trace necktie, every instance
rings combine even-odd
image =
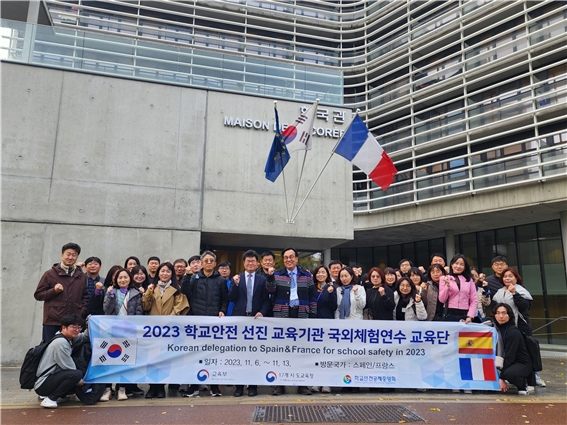
[[[296,307],[300,304],[299,303],[297,292],[297,287],[296,276],[295,272],[291,272],[291,279],[290,303],[290,307]]]
[[[247,289],[247,304],[246,309],[247,313],[253,312],[252,311],[252,304],[253,290],[252,275],[248,273],[247,278],[247,285],[246,283]]]
[[[73,272],[73,270],[70,266],[68,269],[68,275],[71,276],[72,276]]]

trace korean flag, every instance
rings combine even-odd
[[[136,339],[132,338],[93,338],[92,366],[111,365],[136,365],[136,354],[137,350]]]

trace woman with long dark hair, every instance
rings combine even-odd
[[[514,324],[515,318],[512,307],[506,303],[498,303],[493,307],[494,325],[498,332],[497,353],[496,352],[497,368],[499,372],[499,384],[501,392],[508,392],[510,383],[517,387],[519,395],[529,395],[527,379],[532,373],[532,363],[521,332]]]
[[[439,301],[439,290],[442,278],[447,274],[442,264],[435,263],[430,265],[427,271],[427,275],[428,277],[426,294],[427,300],[426,306],[427,316],[427,321],[443,321],[444,304]]]
[[[450,260],[450,271],[449,275],[442,278],[444,284],[440,284],[439,301],[444,304],[448,299],[448,314],[444,321],[451,321],[456,322],[461,321],[467,324],[471,322],[476,316],[478,301],[476,287],[472,278],[468,262],[463,254],[457,254]]]
[[[393,320],[410,321],[422,321],[427,319],[427,313],[421,297],[417,292],[415,286],[408,276],[403,276],[397,283],[396,289],[394,293],[394,299],[395,307],[393,313]]]
[[[140,260],[135,256],[129,256],[125,261],[124,268],[131,272],[135,266],[140,265],[141,265]]]

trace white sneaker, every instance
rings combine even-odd
[[[310,390],[313,392],[319,392],[319,387],[317,386],[312,386],[311,388],[310,386]]]
[[[117,400],[121,401],[129,399],[128,398],[127,394],[126,396],[126,391],[124,387],[120,387],[118,390],[117,395]]]
[[[327,386],[323,386],[322,389],[322,391],[320,392],[325,393],[331,393],[331,388]]]
[[[50,408],[57,408],[58,406],[57,402],[50,399],[51,398],[45,397],[41,403],[40,404],[41,407]]]
[[[190,393],[185,393],[184,392],[183,397],[192,398],[200,397],[200,393],[199,390],[195,390],[194,392]]]
[[[101,402],[106,402],[110,400],[111,395],[111,391],[110,387],[106,387],[102,395],[99,400]]]
[[[518,395],[528,395],[531,393],[527,390],[519,390],[518,393]]]
[[[468,389],[464,389],[466,390],[463,390],[464,394],[472,394],[472,390]]]
[[[534,392],[535,391],[535,387],[531,386],[527,386],[527,390],[530,392]]]
[[[546,387],[546,384],[544,380],[540,377],[538,373],[535,373],[535,375],[536,385],[542,387]]]
[[[458,389],[454,389],[453,388],[452,393],[460,393],[460,390]]]

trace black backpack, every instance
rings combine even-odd
[[[51,368],[41,373],[38,376],[38,367],[42,357],[46,349],[51,342],[58,338],[64,338],[63,334],[57,334],[47,343],[43,342],[36,346],[29,349],[24,358],[20,373],[19,381],[22,389],[33,389],[38,377],[50,371],[55,365]]]
[[[522,332],[526,348],[532,362],[533,371],[537,372],[543,370],[542,360],[540,352],[540,345],[538,340],[531,336],[529,336]]]

